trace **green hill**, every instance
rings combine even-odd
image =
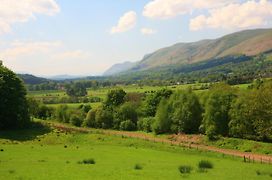
[[[44,78],[33,76],[35,75],[25,74],[17,74],[24,82],[26,84],[39,84],[49,82],[49,80]]]

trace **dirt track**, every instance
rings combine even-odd
[[[213,146],[209,146],[201,144],[196,144],[198,143],[196,139],[194,137],[193,139],[175,138],[172,140],[164,138],[154,137],[151,135],[135,132],[115,131],[113,130],[97,130],[101,133],[111,135],[117,135],[146,140],[156,142],[166,143],[184,147],[193,148],[201,150],[211,151],[233,156],[244,158],[248,161],[254,162],[255,161],[272,164],[272,156],[247,152],[243,152],[235,150],[218,148]],[[60,124],[51,124],[51,126],[63,131],[74,131],[83,132],[88,133],[86,132],[90,132],[93,130],[86,128],[80,128],[70,127]]]

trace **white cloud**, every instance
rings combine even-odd
[[[211,28],[234,29],[241,29],[255,27],[264,27],[271,23],[272,15],[272,2],[267,0],[262,0],[258,1],[253,0],[242,3],[233,3],[226,6],[210,10],[208,16],[202,15],[198,16],[194,18],[190,21],[190,29],[194,31],[200,30],[206,28]]]
[[[146,4],[144,8],[143,15],[149,18],[167,19],[175,17],[179,15],[191,13],[195,10],[208,9],[224,6],[224,5],[229,4],[233,2],[237,2],[239,0],[227,0],[229,1],[223,0],[154,0]]]
[[[62,60],[71,59],[85,59],[91,56],[90,55],[90,54],[81,50],[74,50],[72,51],[67,51],[54,55],[54,59]]]
[[[50,52],[56,48],[61,46],[63,44],[59,41],[47,42],[27,42],[19,41],[15,41],[11,43],[10,43],[8,48],[5,49],[0,52],[0,58],[5,59],[16,59],[22,57],[29,56],[37,54],[46,53]]]
[[[36,18],[35,14],[41,14],[45,15],[52,16],[59,12],[60,10],[59,6],[58,5],[55,0],[0,0],[0,34],[11,32],[12,28],[11,29],[12,24],[17,23],[24,23],[30,20],[30,19],[34,19]]]
[[[149,28],[142,28],[141,31],[142,34],[145,35],[151,35],[156,33],[157,32],[153,29]]]
[[[135,27],[137,19],[137,15],[134,11],[130,11],[126,13],[119,19],[119,20],[117,25],[111,28],[111,34],[120,33],[125,32]]]

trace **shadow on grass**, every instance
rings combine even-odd
[[[41,124],[43,123],[37,122],[32,122],[30,126],[30,127],[24,129],[16,130],[1,130],[0,133],[0,138],[3,139],[13,140],[20,141],[26,141],[33,140],[37,138],[37,136],[40,136],[48,133],[52,131],[52,129],[48,126]]]

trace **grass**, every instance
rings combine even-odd
[[[241,139],[233,138],[220,138],[219,140],[215,141],[211,141],[205,140],[204,142],[205,144],[220,147],[218,148],[231,149],[238,150],[244,152],[250,152],[263,154],[272,155],[272,147],[271,143],[259,142],[254,141],[250,140]]]
[[[70,133],[64,133],[57,130],[37,134],[38,129],[34,130],[0,132],[3,134],[10,134],[10,136],[0,136],[0,149],[5,150],[0,152],[0,169],[1,179],[180,179],[180,173],[177,169],[181,163],[196,169],[198,164],[203,159],[213,163],[214,168],[205,173],[200,173],[196,171],[191,171],[190,176],[186,177],[189,179],[240,179],[267,179],[271,175],[263,172],[271,172],[271,165],[247,163],[243,163],[242,158],[234,158],[215,153],[198,151],[194,149],[184,149],[180,147],[130,138],[125,138],[103,134],[96,134],[96,132],[86,134],[82,134],[74,132]],[[82,162],[86,164],[92,163],[92,159],[95,162],[99,162],[91,166],[77,163]],[[26,136],[32,138],[23,138],[20,136]],[[257,170],[261,175],[256,174]],[[140,171],[137,170],[141,167]]]
[[[79,106],[83,104],[87,104],[91,105],[92,108],[95,108],[99,106],[100,104],[101,106],[101,102],[98,102],[94,103],[67,103],[63,105],[67,105],[69,108],[74,109],[78,108]],[[47,106],[56,108],[58,106],[62,104],[47,104]]]

